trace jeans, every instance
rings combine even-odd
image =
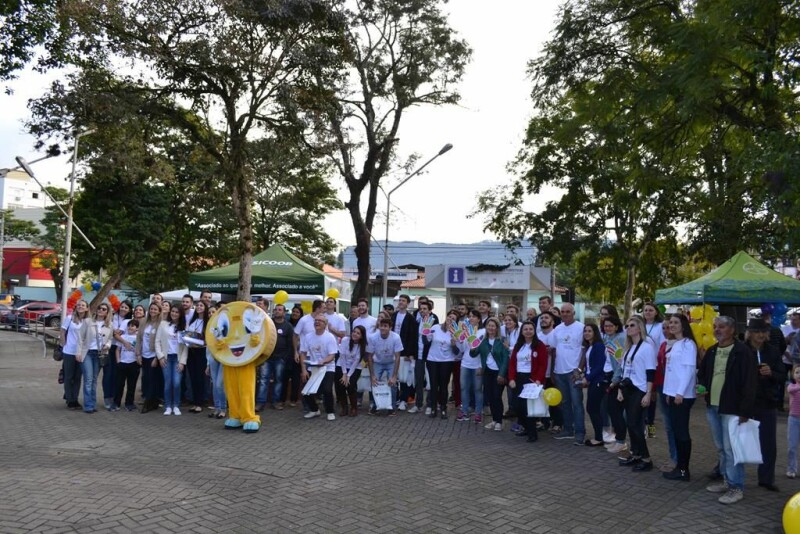
[[[222,366],[217,360],[210,356],[209,355],[208,360],[210,371],[210,375],[212,383],[214,404],[215,410],[227,411],[227,400],[224,386]]]
[[[117,369],[116,354],[119,348],[115,345],[112,345],[109,351],[106,365],[102,367],[103,375],[102,383],[104,400],[110,403],[115,396],[116,390],[116,377]]]
[[[797,473],[797,452],[798,444],[800,444],[800,417],[790,416],[788,418],[787,434],[788,440],[788,457],[787,470]]]
[[[626,422],[631,444],[631,452],[632,456],[646,459],[650,457],[648,448],[646,443],[644,429],[644,419],[647,408],[642,407],[641,403],[645,393],[636,387],[628,387],[623,390]]]
[[[502,424],[503,416],[503,405],[501,395],[501,386],[498,385],[497,380],[499,372],[486,368],[484,371],[484,378],[483,382],[484,390],[484,398],[490,407],[492,416],[492,421],[496,423]]]
[[[484,403],[483,388],[483,376],[478,374],[482,369],[471,369],[461,366],[460,373],[461,397],[462,402],[461,407],[461,411],[465,414],[469,412],[469,407],[474,405],[475,409],[475,415],[482,416]]]
[[[89,350],[86,355],[82,363],[82,368],[84,380],[83,392],[84,398],[84,411],[89,412],[95,410],[96,404],[96,400],[97,378],[100,370],[99,359],[97,350]]]
[[[387,382],[392,377],[394,370],[395,362],[394,361],[386,363],[373,362],[373,369],[374,375],[371,376],[379,381],[384,374]],[[394,410],[396,406],[397,396],[398,393],[396,381],[394,386],[390,386],[392,401],[392,410]]]
[[[164,380],[164,404],[165,408],[175,408],[180,406],[181,374],[179,367],[178,358],[177,354],[168,354],[166,360],[166,365],[162,368]]]
[[[258,389],[256,397],[256,404],[266,404],[268,400],[268,394],[269,384],[272,383],[272,404],[276,404],[280,402],[282,397],[285,359],[279,356],[270,358],[259,368]]]
[[[552,372],[552,376],[557,387],[562,395],[562,402],[559,404],[562,410],[564,421],[563,429],[567,432],[574,433],[576,441],[583,442],[585,435],[584,410],[583,401],[583,389],[575,387],[571,373],[557,374]]]
[[[64,385],[64,396],[67,403],[77,403],[79,394],[81,388],[82,372],[82,364],[76,360],[75,355],[63,353]]]
[[[719,414],[718,407],[714,406],[708,406],[706,414],[714,443],[717,448],[718,452],[720,471],[724,476],[729,486],[743,490],[744,488],[744,464],[734,465],[734,461],[728,429],[728,421],[732,418],[738,418],[738,416],[723,414]]]
[[[666,435],[667,436],[670,460],[674,464],[678,465],[678,454],[675,434],[673,430],[673,422],[670,408],[666,403],[666,396],[662,394],[663,386],[657,386],[657,397]],[[684,399],[685,403],[688,399]],[[688,425],[687,427],[687,434],[688,432]]]

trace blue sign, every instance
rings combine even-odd
[[[448,270],[448,284],[453,284],[455,285],[464,283],[464,267],[449,267]]]

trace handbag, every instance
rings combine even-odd
[[[729,432],[730,440],[734,458],[734,464],[762,464],[763,462],[759,436],[759,430],[760,422],[750,418],[747,422],[740,423],[738,417],[730,417],[727,430]]]
[[[53,352],[52,356],[55,362],[60,362],[63,360],[63,349],[60,345],[56,345],[53,350]]]
[[[378,382],[372,389],[373,397],[375,402],[376,410],[393,410],[391,390],[386,382]]]

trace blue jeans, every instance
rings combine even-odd
[[[384,380],[387,381],[392,377],[394,370],[395,362],[391,362],[385,363],[373,362],[373,366],[374,378],[380,381],[382,376],[385,376]],[[392,409],[396,409],[397,393],[397,382],[394,386],[390,386],[392,399]],[[371,398],[371,402],[374,407],[374,402]],[[369,396],[372,397],[371,391]]]
[[[563,415],[564,423],[563,428],[565,432],[574,433],[576,441],[583,442],[585,435],[585,430],[583,398],[583,389],[575,387],[571,373],[560,374],[552,373],[552,377],[557,387],[562,395],[562,401],[560,405]]]
[[[723,414],[719,414],[718,407],[714,406],[707,406],[706,414],[714,443],[717,448],[719,460],[720,470],[729,486],[733,488],[744,489],[744,464],[734,465],[734,461],[728,429],[728,421],[732,418],[738,419],[738,416]]]
[[[462,403],[461,410],[464,414],[468,413],[468,409],[474,402],[475,410],[475,415],[482,417],[484,400],[483,393],[483,376],[477,374],[480,369],[470,369],[466,368],[462,365],[460,371],[461,397]]]
[[[272,356],[263,365],[259,366],[258,388],[256,398],[256,404],[267,404],[267,400],[269,382],[272,382],[272,404],[276,404],[280,402],[283,386],[283,380],[285,361],[283,357],[277,356]]]
[[[215,359],[209,355],[207,356],[209,363],[210,371],[210,375],[212,383],[213,391],[214,406],[216,410],[227,411],[227,400],[224,387],[222,365]]]
[[[790,415],[788,418],[788,425],[787,429],[788,439],[788,459],[787,470],[790,471],[797,472],[797,449],[800,442],[800,417],[795,417]]]
[[[164,404],[165,408],[174,408],[179,407],[181,398],[181,372],[178,366],[178,358],[177,354],[168,354],[166,360],[166,365],[162,368],[164,380]]]
[[[657,386],[656,390],[659,407],[659,411],[661,412],[665,431],[668,441],[669,455],[672,463],[677,465],[678,460],[676,443],[672,425],[672,421],[669,408],[666,402],[666,396],[662,394],[663,386]]]
[[[84,384],[83,383],[84,406],[84,411],[89,412],[96,409],[96,401],[97,379],[100,368],[98,354],[98,350],[89,350],[86,355],[82,363],[82,368]]]

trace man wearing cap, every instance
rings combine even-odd
[[[704,387],[707,405],[706,414],[714,443],[718,451],[720,470],[724,475],[724,481],[706,486],[708,491],[714,493],[723,493],[718,500],[721,504],[734,504],[743,498],[745,470],[743,464],[735,465],[728,428],[730,421],[735,420],[742,424],[754,415],[756,391],[758,386],[758,362],[755,355],[748,346],[736,339],[735,319],[727,316],[720,316],[714,319],[713,330],[717,343],[708,349],[699,367],[697,382]]]
[[[773,345],[769,344],[770,326],[764,319],[757,318],[749,321],[747,329],[748,339],[747,343],[751,350],[756,355],[758,381],[753,418],[760,422],[759,435],[763,463],[758,466],[758,485],[770,491],[779,491],[775,483],[776,441],[776,427],[777,417],[776,394],[778,385],[783,381],[784,369],[778,352]]]

